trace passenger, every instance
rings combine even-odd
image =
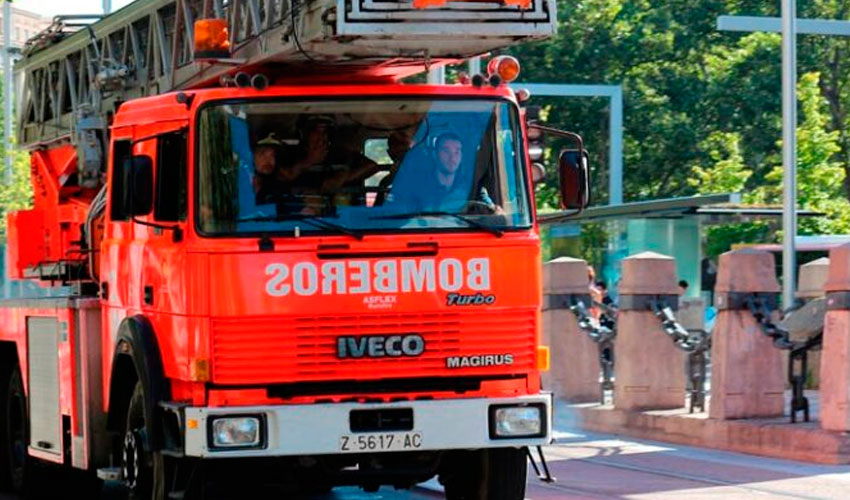
[[[244,219],[274,215],[274,205],[269,204],[268,198],[274,190],[276,165],[276,156],[280,143],[272,134],[254,144],[253,149],[249,144],[249,132],[244,122],[234,121],[231,127],[233,134],[232,142],[234,150],[238,158],[238,179],[237,183],[238,209],[239,218]],[[212,220],[212,213],[202,214],[207,220]]]
[[[391,198],[388,194],[405,159],[412,170],[416,168],[412,165],[417,162],[410,157],[415,145],[415,129],[411,127],[393,130],[387,139],[387,154],[393,162],[386,176],[380,180],[375,205],[382,205],[386,200]]]
[[[473,176],[471,170],[462,168],[463,154],[463,143],[460,137],[453,133],[443,133],[435,139],[431,171],[425,175],[416,191],[409,194],[410,200],[399,201],[412,204],[415,211],[427,211],[472,212],[501,213],[501,209],[494,204],[484,187],[476,187],[474,197],[469,197],[473,190]]]
[[[285,182],[293,182],[309,170],[324,164],[328,156],[330,145],[328,129],[333,123],[333,119],[325,115],[311,115],[305,118],[300,126],[301,141],[295,151],[291,163],[279,169],[277,175],[278,179]]]
[[[414,139],[415,135],[415,130],[411,127],[393,130],[387,138],[387,154],[393,162],[391,170],[391,176],[399,169],[406,155],[415,145]]]
[[[253,151],[254,171],[254,176],[252,180],[252,184],[256,197],[257,203],[260,204],[273,202],[273,198],[279,191],[280,186],[277,177],[277,161],[280,151],[281,144],[273,133],[264,139],[258,142]]]
[[[328,129],[333,123],[333,119],[326,115],[310,115],[299,119],[298,127],[301,138],[298,145],[283,154],[285,158],[275,172],[275,198],[278,205],[278,214],[294,213],[311,214],[320,214],[324,203],[321,195],[323,178],[322,171],[326,162],[330,148]]]
[[[329,156],[329,162],[333,168],[326,169],[321,191],[331,196],[337,205],[360,204],[365,204],[365,180],[381,170],[380,166],[362,153],[363,141],[356,130],[341,130],[334,142],[334,147]]]

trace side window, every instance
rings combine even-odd
[[[131,141],[127,140],[122,140],[113,142],[112,157],[112,161],[111,210],[110,216],[112,221],[123,221],[129,219],[129,208],[127,204],[129,177],[129,166],[131,159]]]
[[[382,166],[388,166],[393,164],[393,161],[389,154],[389,142],[387,138],[383,137],[379,138],[370,138],[365,141],[363,154],[369,159]]]
[[[158,137],[157,153],[156,190],[154,216],[156,220],[174,222],[186,219],[187,179],[187,139],[184,131],[166,134]]]

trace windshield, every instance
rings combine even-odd
[[[500,235],[502,229],[529,227],[531,222],[517,114],[510,102],[492,100],[437,100],[398,98],[387,100],[327,100],[308,102],[229,103],[205,107],[199,116],[198,227],[202,234],[285,233],[336,232],[354,234],[369,232],[464,228],[470,231],[490,231]]]

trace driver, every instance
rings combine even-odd
[[[408,201],[415,211],[432,211],[461,212],[470,211],[474,208],[490,213],[496,213],[500,210],[493,202],[484,187],[477,188],[475,195],[470,199],[472,188],[471,172],[465,172],[463,166],[463,142],[457,134],[447,132],[438,136],[434,143],[433,157],[430,167],[418,189],[410,193]]]

